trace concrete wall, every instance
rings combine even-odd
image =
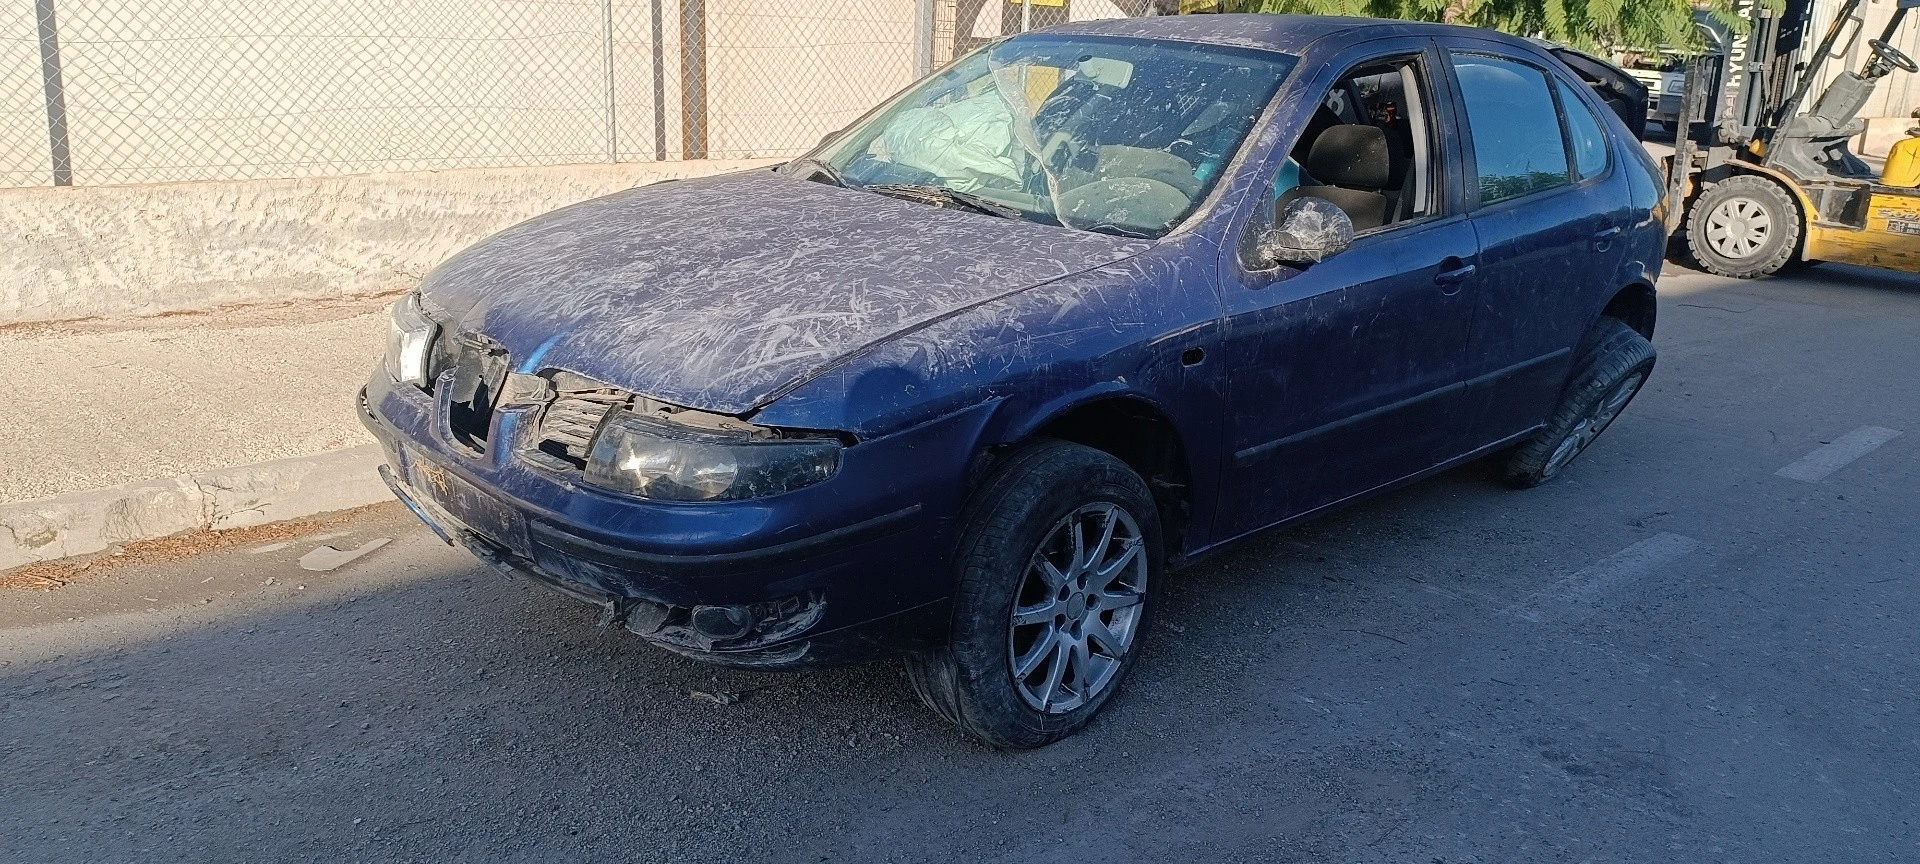
[[[1894,0],[1866,0],[1859,8],[1854,22],[1849,24],[1837,44],[1847,50],[1837,50],[1828,56],[1808,97],[1809,105],[1835,76],[1846,70],[1858,72],[1865,64],[1871,52],[1866,41],[1880,36],[1896,7]],[[1870,118],[1908,118],[1909,113],[1920,106],[1920,75],[1896,71],[1881,81],[1860,116]],[[1841,4],[1838,0],[1814,0],[1813,25],[1801,52],[1801,61],[1811,60],[1818,42],[1830,25]],[[1891,41],[1893,47],[1920,58],[1920,15],[1910,13]],[[1849,38],[1860,29],[1864,32],[1848,46]],[[1871,144],[1879,142],[1883,136],[1877,134]],[[1882,146],[1877,152],[1885,154]]]
[[[0,189],[0,325],[96,317],[141,316],[227,305],[375,294],[403,290],[453,253],[502,228],[560,206],[647,183],[765,166],[771,159],[460,170],[322,178],[89,187]]]
[[[1868,118],[1867,131],[1853,139],[1851,150],[1856,154],[1875,159],[1885,159],[1895,143],[1906,137],[1906,130],[1920,125],[1920,120],[1904,116]]]

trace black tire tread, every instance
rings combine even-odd
[[[1797,258],[1801,241],[1801,214],[1797,202],[1779,183],[1767,177],[1751,174],[1738,174],[1710,184],[1697,198],[1688,212],[1685,232],[1688,261],[1697,268],[1718,275],[1736,278],[1753,278],[1778,272]],[[1770,212],[1788,230],[1768,253],[1750,261],[1741,262],[1719,256],[1706,245],[1706,221],[1711,210],[1726,198],[1743,192],[1768,204]]]
[[[1544,428],[1512,451],[1502,469],[1503,478],[1508,485],[1521,489],[1535,487],[1553,478],[1544,472],[1552,453],[1584,414],[1618,382],[1638,369],[1650,373],[1658,356],[1651,342],[1624,322],[1613,317],[1602,317],[1583,341],[1568,379],[1569,383]]]
[[[947,646],[907,655],[904,663],[910,687],[931,710],[989,745],[1002,749],[1027,749],[1051,743],[1081,728],[1121,685],[1119,679],[1091,710],[1077,712],[1041,730],[1016,730],[969,694],[972,687],[956,648],[964,649],[970,630],[960,618],[964,613],[962,598],[976,596],[1007,575],[986,567],[976,550],[997,539],[1011,537],[1021,529],[1021,515],[1051,491],[1050,478],[1066,474],[1108,472],[1113,479],[1126,484],[1146,503],[1145,512],[1135,513],[1143,532],[1151,535],[1149,552],[1158,554],[1158,526],[1149,489],[1129,467],[1107,453],[1082,445],[1055,439],[1038,439],[1012,450],[993,466],[986,481],[970,497],[961,512],[962,533],[955,547],[955,564],[959,569],[955,593],[955,617],[952,640]],[[1150,597],[1161,578],[1153,571],[1148,586]]]

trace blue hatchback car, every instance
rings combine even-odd
[[[1554,478],[1622,411],[1654,366],[1655,283],[1666,238],[1657,169],[1604,100],[1545,47],[1478,29],[1362,19],[1227,15],[1083,22],[1005,39],[965,56],[780,168],[649,186],[569,207],[506,230],[448,260],[394,307],[389,350],[361,397],[363,420],[387,448],[387,481],[438,532],[496,567],[597,605],[607,623],[688,657],[765,669],[905,656],[910,682],[931,708],[997,747],[1036,747],[1078,730],[1114,695],[1136,654],[1167,571],[1250,535],[1490,455],[1521,488]]]

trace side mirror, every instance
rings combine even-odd
[[[1287,203],[1278,213],[1273,225],[1259,234],[1255,251],[1257,260],[1270,265],[1317,263],[1345,249],[1354,238],[1354,226],[1349,216],[1337,206],[1320,198],[1298,197]]]

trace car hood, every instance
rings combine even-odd
[[[504,345],[518,371],[569,370],[670,403],[726,413],[746,413],[852,352],[976,304],[1137,254],[1148,242],[940,208],[758,172],[647,186],[570,206],[507,229],[457,255],[430,274],[421,287],[428,304],[448,315],[448,330],[478,332]]]

